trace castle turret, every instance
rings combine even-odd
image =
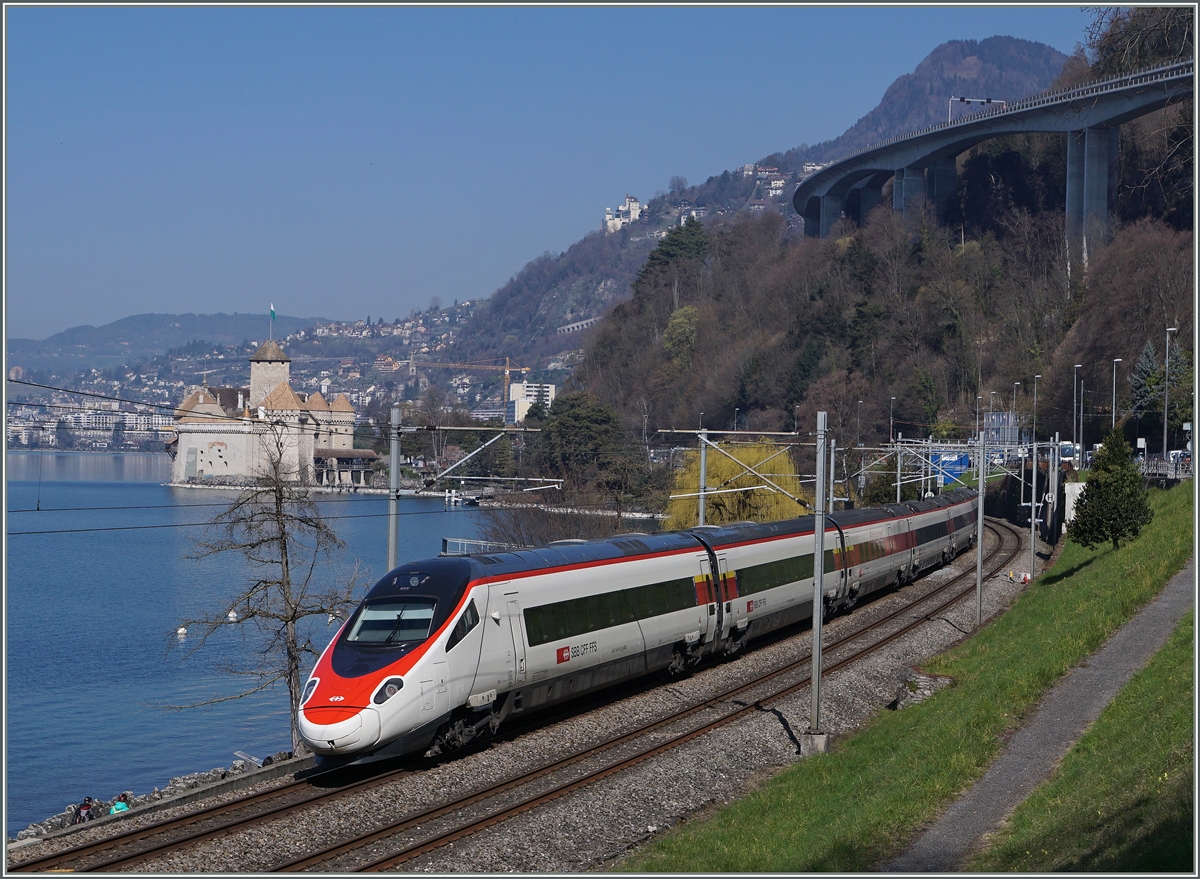
[[[252,411],[262,404],[268,395],[281,384],[288,384],[290,380],[290,360],[276,342],[269,340],[263,344],[250,359],[251,366],[250,389],[248,405]]]

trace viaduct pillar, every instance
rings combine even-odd
[[[1115,199],[1117,179],[1118,131],[1116,127],[1095,127],[1067,133],[1066,227],[1069,255],[1072,261],[1079,260],[1086,269],[1089,252],[1104,243],[1110,232],[1109,210]]]
[[[860,189],[860,206],[859,211],[860,221],[860,225],[866,222],[866,218],[870,211],[880,204],[882,200],[882,193],[881,188],[868,185]]]
[[[919,217],[924,208],[926,199],[926,185],[924,168],[911,166],[899,169],[895,173],[893,191],[893,209],[901,213],[907,220]]]
[[[929,199],[936,207],[937,216],[939,221],[944,221],[958,183],[956,157],[952,155],[938,159],[927,169],[927,195]]]
[[[834,224],[842,216],[843,200],[840,196],[829,193],[820,199],[820,223],[819,238],[827,238]]]

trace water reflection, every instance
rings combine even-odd
[[[47,451],[7,451],[6,456],[6,481],[32,481],[156,482],[161,483],[169,481],[171,474],[171,459],[166,453],[139,453],[117,454]]]

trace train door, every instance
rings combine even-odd
[[[489,584],[486,610],[482,620],[483,631],[478,665],[471,693],[484,693],[491,689],[504,694],[516,684],[516,648],[512,632],[513,624],[507,617],[509,612],[508,601],[516,595],[504,592],[510,583],[504,582]]]
[[[834,548],[832,554],[832,566],[836,575],[836,591],[838,605],[844,609],[850,609],[857,601],[857,587],[851,588],[851,573],[848,566],[848,551],[845,532],[840,524],[831,516],[827,516],[827,521],[833,524],[836,529],[836,535],[827,534],[825,538],[834,537]]]
[[[705,556],[700,559],[701,578],[698,584],[698,591],[703,599],[700,609],[703,616],[701,623],[701,630],[705,644],[710,644],[718,637],[720,620],[722,615],[719,615],[720,597],[711,567],[710,560]]]
[[[717,552],[721,601],[723,602],[720,636],[722,640],[727,639],[733,630],[739,618],[745,614],[739,613],[739,604],[735,600],[738,595],[736,580],[736,573],[730,574],[727,556],[724,552]]]
[[[523,623],[517,593],[505,593],[508,622],[515,667],[514,683],[518,685],[525,682],[527,673],[526,664],[525,640],[523,628]]]

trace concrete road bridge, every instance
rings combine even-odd
[[[1060,132],[1068,134],[1066,224],[1070,252],[1087,258],[1087,242],[1102,240],[1109,229],[1109,210],[1115,200],[1118,125],[1181,100],[1193,92],[1193,59],[1189,59],[1073,87],[1047,92],[878,143],[834,162],[800,181],[793,197],[793,206],[804,217],[806,234],[824,238],[843,213],[860,222],[882,199],[882,187],[893,178],[892,207],[906,216],[918,215],[932,204],[941,219],[957,184],[956,156],[990,138],[1026,132]]]

